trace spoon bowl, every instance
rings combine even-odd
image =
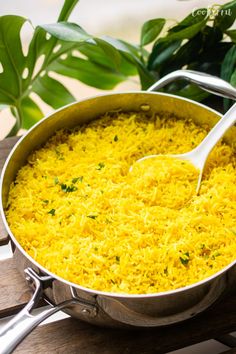
[[[196,190],[196,194],[198,194],[200,189],[203,172],[205,164],[210,153],[214,147],[224,135],[229,128],[236,122],[236,102],[226,113],[213,128],[197,147],[190,151],[186,153],[180,154],[169,154],[165,156],[169,156],[167,157],[188,161],[199,171],[198,180]],[[134,163],[140,163],[145,160],[157,158],[164,155],[148,155],[139,159]],[[129,171],[132,172],[134,166],[131,166]]]

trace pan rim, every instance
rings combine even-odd
[[[166,93],[158,92],[141,91],[119,91],[106,93],[102,93],[80,100],[73,102],[58,109],[47,115],[34,125],[19,139],[10,152],[4,164],[0,178],[0,213],[5,227],[12,241],[20,252],[32,263],[44,273],[51,276],[53,280],[57,280],[79,290],[87,292],[93,295],[97,295],[115,298],[126,298],[133,299],[154,298],[166,296],[172,296],[178,293],[184,292],[209,282],[217,278],[225,273],[236,264],[236,259],[225,267],[211,276],[189,285],[172,290],[154,293],[142,294],[134,294],[110,292],[103,291],[85,287],[67,280],[51,272],[41,265],[25,251],[13,234],[7,221],[4,210],[2,197],[2,193],[4,177],[7,167],[15,151],[23,140],[27,138],[29,134],[45,121],[54,115],[70,107],[79,103],[95,99],[100,97],[129,94],[139,94],[156,95],[174,98],[181,101],[188,102],[207,110],[221,117],[223,115],[216,110],[203,104],[184,97]]]

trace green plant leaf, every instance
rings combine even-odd
[[[64,73],[64,75],[72,76],[72,75],[81,81],[89,85],[96,87],[109,89],[118,83],[124,80],[124,76],[115,70],[113,72],[107,72],[93,63],[91,63],[81,58],[75,58],[70,56],[67,60],[64,61],[64,65],[60,62],[61,66],[57,66],[56,72]],[[139,57],[139,54],[135,46],[129,45],[123,41],[115,40],[108,37],[100,39],[95,37],[93,38],[89,38],[91,44],[94,42],[101,46],[104,52],[109,55],[111,60],[115,60],[115,69],[117,69],[118,64],[118,54],[115,54],[115,50],[121,53],[125,59],[133,63],[138,71],[142,88],[146,89],[148,87],[153,83],[153,78],[144,65]],[[58,38],[66,41],[67,40],[73,42],[81,42],[81,28],[75,24],[65,23],[57,23],[59,24],[43,26],[50,34]],[[81,70],[76,74],[76,67]],[[69,63],[69,68],[64,66]],[[103,74],[104,79],[100,78]],[[108,79],[107,73],[110,77]],[[68,28],[68,31],[65,29]],[[63,69],[61,65],[63,65]]]
[[[179,48],[181,44],[181,40],[174,40],[176,41],[160,42],[158,40],[154,46],[148,61],[148,69],[153,70],[158,70],[161,65],[170,58],[175,51]]]
[[[63,22],[36,28],[29,46],[28,55],[23,55],[20,32],[27,19],[19,16],[8,15],[0,17],[0,104],[11,106],[16,119],[16,123],[9,134],[16,134],[20,127],[28,128],[43,116],[39,106],[29,97],[32,92],[37,93],[43,101],[53,108],[57,108],[74,101],[74,97],[50,72],[60,73],[79,80],[89,85],[103,89],[111,89],[116,85],[126,79],[128,75],[137,73],[136,66],[108,42],[102,38],[94,38],[77,25]],[[66,20],[78,1],[65,1],[59,19]],[[84,54],[87,50],[90,55],[83,59],[77,58],[72,55],[74,49],[78,50],[83,45]],[[51,37],[44,31],[51,31]]]
[[[233,42],[236,42],[236,30],[229,30],[225,32],[231,39]]]
[[[58,21],[58,22],[65,21],[68,19],[74,8],[79,1],[80,0],[65,0],[59,16]]]
[[[166,22],[166,20],[162,18],[158,18],[156,19],[152,19],[144,23],[141,30],[141,37],[140,42],[141,46],[144,46],[154,41],[160,33],[162,30]]]
[[[58,59],[53,65],[53,69],[56,73],[73,78],[77,79],[86,84],[100,89],[112,89],[116,85],[124,80],[124,75],[108,68],[101,66],[103,65],[96,64],[86,59],[79,58],[72,55],[69,55],[66,59],[62,60],[63,59]]]
[[[180,69],[194,61],[201,49],[201,36],[197,35],[183,45],[170,57],[168,61],[167,60],[163,66],[162,64],[161,70],[161,74],[164,75],[168,74],[170,72],[175,70]]]
[[[227,53],[228,54],[226,54],[221,66],[221,78],[227,81],[231,81],[231,78],[234,72],[236,64],[236,45],[233,45]],[[225,111],[228,110],[231,105],[231,101],[228,99],[224,99],[224,107]]]
[[[236,0],[233,0],[232,2],[225,4],[219,8],[218,15],[215,17],[214,26],[218,27],[223,31],[227,30],[229,28],[234,24],[236,17]]]
[[[222,61],[221,74],[221,78],[225,80],[230,81],[232,74],[236,65],[236,45],[233,45],[230,49],[225,56],[223,63]]]
[[[204,91],[197,86],[192,84],[188,84],[181,89],[175,92],[176,91],[170,92],[179,96],[185,97],[196,101],[199,102],[206,98],[210,95],[208,92]]]
[[[235,88],[236,86],[236,71],[235,69],[232,75],[231,74],[230,82]]]
[[[208,25],[207,24],[201,32],[202,37],[201,42],[202,40],[202,45],[204,49],[208,49],[214,46],[223,39],[223,34],[221,30],[217,27],[212,27]]]
[[[109,59],[110,57],[110,59],[115,66],[116,69],[119,69],[121,62],[121,57],[119,51],[116,49],[108,42],[104,39],[95,37],[97,38],[94,39],[98,45],[104,52]]]
[[[142,61],[140,57],[140,55],[139,48],[131,44],[121,40],[115,39],[108,37],[106,37],[106,39],[109,43],[113,45],[113,47],[119,50],[123,57],[124,58],[135,66],[139,75],[141,86],[142,89],[146,89],[150,86],[155,82],[155,78],[153,74],[150,72],[148,70]]]
[[[42,100],[55,109],[59,108],[63,105],[68,104],[74,101],[75,99],[73,95],[59,82],[52,78],[47,75],[42,76],[44,77],[39,77],[39,78],[35,83],[33,87],[34,91],[35,92],[40,96]]]
[[[198,56],[197,58],[197,62],[198,62],[200,66],[203,63],[219,63],[220,67],[226,54],[230,49],[232,47],[232,43],[226,42],[219,42],[214,45],[214,46],[207,48],[207,47],[202,50],[201,51]],[[220,73],[217,73],[218,76],[220,76]],[[217,53],[217,57],[216,55],[215,53]]]
[[[175,26],[174,26],[167,32],[172,33],[176,33],[181,31],[184,29],[186,29],[207,19],[207,16],[208,12],[206,8],[202,8],[200,9],[196,9],[198,10],[194,11],[186,17],[180,22]]]
[[[97,64],[110,70],[112,70],[115,68],[114,64],[106,54],[105,54],[103,49],[95,44],[90,42],[85,42],[87,43],[82,44],[79,49],[80,53],[84,56],[90,61],[95,64]],[[129,61],[127,61],[121,54],[119,69],[120,73],[126,76],[132,76],[137,74],[137,71],[135,66]]]
[[[22,89],[22,74],[25,66],[24,62],[24,58],[19,34],[22,27],[26,20],[24,18],[17,16],[8,15],[0,17],[0,61],[3,71],[0,75],[0,99],[1,103],[8,104],[14,104],[17,98],[21,95]]]
[[[30,129],[29,128],[43,117],[43,114],[41,110],[37,104],[29,97],[25,97],[22,101],[21,107],[22,113],[22,128],[26,129]]]
[[[69,42],[75,42],[80,43],[88,40],[94,38],[85,31],[78,25],[74,23],[64,22],[60,22],[58,23],[40,25],[40,27],[53,36],[61,40]]]
[[[160,42],[163,41],[171,41],[178,40],[189,39],[193,37],[200,31],[204,28],[207,22],[207,19],[205,19],[201,21],[188,27],[178,30],[180,31],[169,32],[169,33],[166,37],[162,38],[160,38]]]
[[[71,50],[74,46],[73,44],[63,43],[54,38],[47,38],[44,30],[37,28],[30,43],[28,53],[25,57],[22,50],[22,45],[20,37],[20,31],[27,20],[23,17],[10,15],[0,17],[0,61],[2,69],[0,75],[0,103],[8,105],[12,107],[11,111],[15,114],[16,122],[9,134],[16,134],[21,127],[27,128],[42,117],[42,113],[38,105],[29,98],[30,94],[37,85],[37,80],[42,81],[41,73],[45,71],[45,78],[48,76],[47,69],[49,64],[51,65],[61,54]],[[63,8],[59,18],[66,19],[69,15],[75,5],[78,1],[71,1],[65,0]],[[64,95],[64,90],[61,99],[61,104],[68,102],[68,95]],[[41,68],[36,72],[39,57],[43,57]],[[62,95],[62,90],[57,93],[53,91],[53,86],[51,86],[51,93]],[[55,100],[47,99],[49,104],[53,106]],[[61,46],[58,52],[54,50],[57,45]],[[57,89],[61,86],[58,82]]]

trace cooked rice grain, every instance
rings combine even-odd
[[[195,125],[192,121],[155,116],[148,118],[142,113],[118,113],[111,115],[107,114],[99,119],[70,132],[60,130],[40,149],[31,154],[26,165],[20,169],[15,182],[11,187],[7,217],[11,229],[22,246],[35,260],[50,271],[71,282],[93,289],[112,292],[135,294],[154,293],[179,288],[199,281],[213,274],[235,260],[236,249],[235,234],[236,217],[235,156],[232,148],[224,143],[218,144],[211,153],[204,173],[200,195],[196,196],[191,189],[179,189],[173,193],[173,188],[166,188],[164,197],[159,193],[157,185],[150,184],[140,170],[132,175],[129,171],[130,166],[138,159],[146,155],[153,154],[184,153],[197,146],[207,133],[206,129]],[[163,170],[157,167],[150,172],[158,179]],[[186,193],[190,193],[185,201]]]

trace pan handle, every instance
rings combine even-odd
[[[177,70],[165,76],[159,80],[154,84],[147,90],[148,92],[155,91],[160,89],[166,85],[176,80],[183,79],[195,84],[201,88],[206,91],[223,97],[228,98],[235,100],[236,98],[236,89],[230,84],[226,81],[216,76],[213,76],[206,73],[196,71],[188,70]]]
[[[53,314],[57,312],[66,307],[74,301],[66,301],[62,303],[57,306],[45,309],[41,309],[37,315],[33,315],[29,312],[37,305],[42,295],[43,291],[42,282],[38,276],[31,268],[27,268],[25,271],[28,280],[34,282],[35,287],[35,291],[31,299],[23,309],[11,320],[0,330],[0,354],[10,354],[17,346],[36,326],[49,317]]]

